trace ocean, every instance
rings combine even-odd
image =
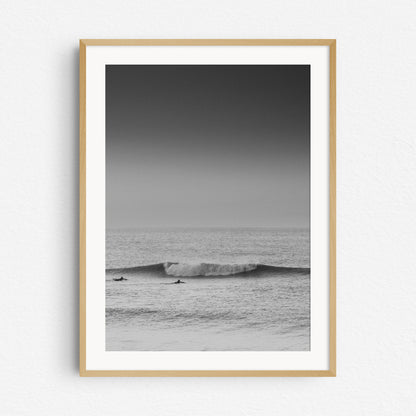
[[[106,237],[106,351],[310,351],[310,242],[308,229],[252,228],[178,228],[160,229],[141,229],[107,230]],[[122,277],[128,280],[114,281]],[[185,284],[175,284],[179,280]]]

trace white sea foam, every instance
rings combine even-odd
[[[231,275],[251,271],[257,268],[257,264],[221,264],[199,263],[194,264],[186,263],[165,263],[164,265],[165,271],[168,275],[182,277],[189,276],[222,276]]]

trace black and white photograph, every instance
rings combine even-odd
[[[106,246],[105,351],[310,351],[310,65],[105,65],[105,102]]]

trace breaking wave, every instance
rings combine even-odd
[[[283,267],[252,263],[238,264],[197,263],[184,263],[166,262],[161,263],[125,268],[113,269],[107,269],[108,272],[113,273],[133,274],[147,272],[161,274],[166,276],[185,277],[212,276],[227,276],[242,275],[249,272],[260,272],[273,271],[280,274],[294,273],[299,274],[309,274],[310,268]]]
[[[258,266],[255,264],[213,264],[205,263],[193,264],[173,263],[171,264],[167,263],[164,265],[165,271],[168,275],[180,277],[193,276],[228,276],[255,270]]]

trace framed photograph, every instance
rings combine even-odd
[[[336,258],[336,151],[336,41],[324,39],[130,40],[80,40],[80,376],[335,376],[336,372]]]

